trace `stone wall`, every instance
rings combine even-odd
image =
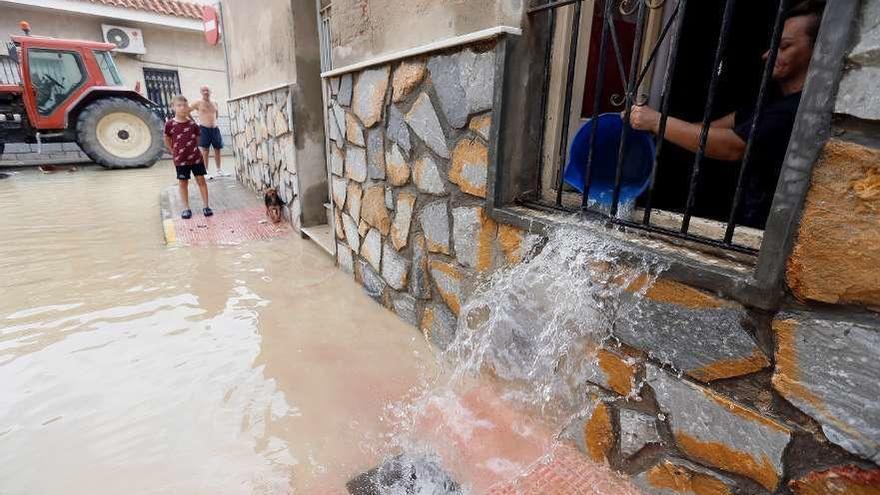
[[[626,473],[649,494],[876,494],[880,488],[880,387],[880,333],[870,313],[849,319],[818,313],[806,304],[777,315],[662,277],[647,288],[636,284],[631,290],[645,296],[642,312],[615,330],[617,345],[597,350],[591,382],[593,404],[567,432],[588,457]],[[526,247],[541,243],[537,236],[492,220],[486,209],[489,144],[494,133],[494,92],[502,75],[495,73],[495,47],[487,43],[391,63],[328,79],[330,97],[327,102],[329,165],[339,267],[353,276],[373,298],[421,330],[441,350],[455,338],[463,302],[475,284],[493,270],[522,260]],[[831,286],[840,301],[867,304],[874,299],[879,273],[864,277],[846,274],[847,265],[859,271],[880,265],[873,257],[877,236],[860,234],[880,227],[877,209],[856,206],[857,194],[834,189],[812,203],[821,211],[830,197],[850,202],[846,215],[866,215],[862,220],[844,216],[851,225],[833,226],[834,216],[818,216],[804,228],[816,231],[817,242],[851,251],[850,264],[829,265],[826,271],[802,273],[793,287]],[[872,193],[870,185],[858,186],[876,163],[873,153],[858,152],[838,161],[847,168],[827,172],[828,180]],[[809,259],[797,254],[809,270],[828,259]]]
[[[236,159],[236,173],[238,180],[255,192],[260,193],[271,187],[276,187],[280,198],[286,203],[285,215],[295,228],[300,229],[300,203],[291,109],[291,89],[286,87],[280,89],[228,102],[232,135],[232,143]]]

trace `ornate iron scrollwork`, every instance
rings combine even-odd
[[[654,10],[663,7],[667,0],[621,0],[619,7],[620,14],[624,16],[630,16],[635,13],[639,3],[639,1],[643,1],[648,8]]]

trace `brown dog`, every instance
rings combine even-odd
[[[275,188],[268,188],[265,193],[264,199],[267,217],[274,223],[279,223],[282,219],[282,210],[284,203],[279,197]]]

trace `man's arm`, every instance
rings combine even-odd
[[[733,131],[735,114],[730,114],[715,121],[710,126],[708,139],[705,152],[707,157],[724,161],[737,161],[743,158],[746,146],[746,142]],[[698,152],[702,130],[702,125],[688,122],[670,116],[667,120],[665,139],[685,149],[694,153]],[[632,110],[631,124],[634,129],[646,131],[658,134],[661,114],[648,106],[634,106]]]
[[[173,143],[170,137],[171,136],[165,135],[164,138],[164,142],[168,150],[172,155],[173,153]]]

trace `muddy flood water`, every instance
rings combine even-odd
[[[342,493],[345,480],[377,464],[361,443],[388,431],[380,419],[384,405],[405,395],[434,366],[430,348],[418,334],[363,294],[316,246],[297,237],[240,246],[208,248],[166,248],[158,212],[159,190],[174,182],[166,163],[147,170],[105,171],[95,168],[48,175],[26,170],[0,182],[0,290],[0,494],[231,494]]]

